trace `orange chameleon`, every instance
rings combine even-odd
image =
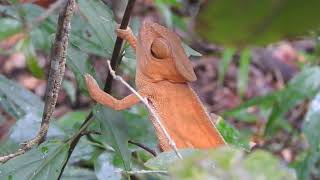
[[[226,144],[223,138],[215,127],[213,122],[198,97],[188,83],[197,80],[192,66],[184,50],[181,45],[181,40],[175,33],[156,23],[145,21],[142,26],[137,40],[130,28],[126,30],[117,29],[117,35],[129,42],[129,43],[136,52],[137,57],[136,82],[138,93],[147,98],[149,102],[154,108],[173,141],[176,143],[177,148],[194,148],[205,149],[214,148]],[[136,104],[140,101],[136,95],[132,94],[120,100],[114,98],[100,89],[95,80],[89,75],[85,75],[86,82],[89,93],[92,98],[99,103],[115,110],[122,110],[130,107]],[[161,130],[158,126],[153,117],[149,117],[154,125],[161,149],[163,151],[171,150],[171,146]]]

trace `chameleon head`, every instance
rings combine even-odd
[[[138,69],[153,82],[161,81],[166,80],[173,82],[190,82],[196,80],[196,76],[192,66],[181,44],[181,40],[175,33],[164,27],[156,23],[148,21],[144,21],[141,27],[138,39],[137,53],[138,61]]]

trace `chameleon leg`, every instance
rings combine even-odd
[[[121,110],[126,109],[136,104],[140,101],[138,97],[134,94],[131,94],[124,98],[120,100],[116,99],[107,93],[100,89],[97,83],[91,75],[87,74],[86,73],[85,78],[86,84],[90,95],[92,99],[93,99],[97,102],[103,105],[111,108],[115,110]]]
[[[132,31],[130,27],[126,27],[128,28],[125,30],[120,29],[116,29],[116,32],[118,36],[127,41],[134,50],[136,50],[137,42],[137,40]]]

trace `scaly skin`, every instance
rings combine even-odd
[[[142,96],[147,98],[164,125],[170,136],[176,144],[178,148],[189,148],[208,149],[217,147],[226,144],[224,140],[214,125],[203,105],[188,83],[197,80],[191,64],[181,45],[181,41],[177,35],[161,25],[154,23],[145,21],[141,27],[138,39],[134,37],[129,27],[127,30],[117,30],[117,35],[128,41],[131,46],[135,49],[137,56],[136,84],[139,92]],[[116,99],[101,90],[95,81],[90,75],[85,75],[86,82],[90,96],[99,103],[116,110],[120,110],[128,108],[138,103],[139,99],[133,94],[126,97],[121,100]],[[155,128],[161,149],[165,151],[172,149],[160,128],[158,126],[153,117],[150,117],[151,121]]]

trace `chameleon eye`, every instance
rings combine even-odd
[[[153,42],[151,46],[151,53],[155,58],[160,59],[164,59],[170,56],[170,48],[165,39],[161,38],[156,38]]]

